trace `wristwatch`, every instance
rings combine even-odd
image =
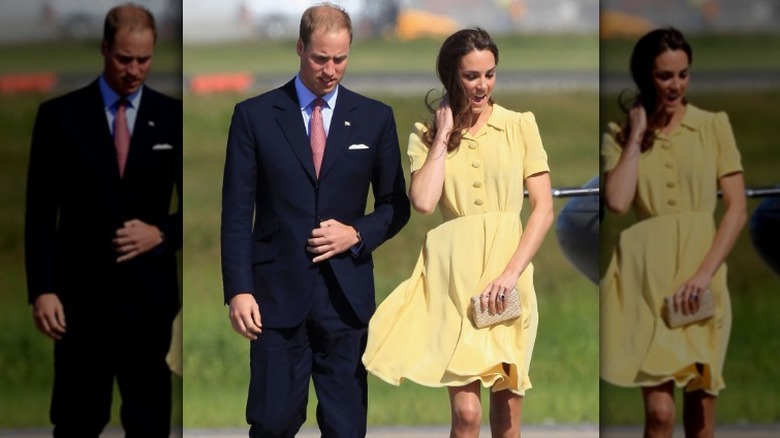
[[[357,245],[360,245],[363,241],[363,239],[360,231],[358,230],[356,230],[356,236],[358,240]]]

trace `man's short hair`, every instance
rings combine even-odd
[[[157,39],[156,23],[153,14],[144,6],[133,3],[127,3],[113,7],[107,14],[104,23],[103,38],[107,43],[108,47],[112,47],[114,43],[116,34],[121,30],[132,31],[130,32],[151,29],[153,33],[155,43]]]
[[[351,18],[347,12],[341,7],[329,2],[322,2],[309,8],[303,13],[300,24],[299,37],[304,44],[304,47],[308,47],[312,34],[316,31],[321,31],[328,32],[345,29],[349,32],[351,44],[353,35]]]

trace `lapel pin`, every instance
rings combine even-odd
[[[347,127],[351,126],[351,122],[349,121],[344,121],[344,126],[348,126]]]
[[[155,122],[151,120],[148,121],[148,126],[153,127],[155,126]]]

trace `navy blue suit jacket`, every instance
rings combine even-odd
[[[126,313],[131,318],[148,318],[155,314],[163,320],[172,320],[179,307],[179,291],[176,252],[182,245],[182,101],[162,95],[145,86],[137,113],[124,178],[120,179],[113,139],[108,126],[98,82],[94,81],[86,87],[42,103],[38,110],[32,138],[27,188],[25,239],[28,298],[31,303],[42,293],[55,292],[66,307],[68,322],[78,314],[88,318],[98,308],[115,318],[118,313]],[[166,240],[162,245],[127,262],[118,265],[112,243],[116,230],[133,217],[156,226],[165,234]],[[178,195],[178,207],[173,209],[171,204],[174,187]],[[116,305],[107,312],[105,305]]]
[[[354,227],[361,233],[364,245],[358,257],[347,251],[322,263],[329,263],[346,298],[362,321],[367,322],[375,309],[372,251],[395,234],[407,223],[410,214],[393,111],[389,106],[359,95],[341,86],[331,122],[319,180],[315,176],[310,144],[293,80],[282,87],[237,104],[234,110],[229,133],[224,173],[221,236],[224,291],[226,304],[237,293],[252,292],[259,305],[265,327],[289,327],[300,323],[310,307],[313,287],[319,269],[306,249],[306,241],[320,220],[333,219]],[[373,211],[366,213],[369,187],[374,199]]]

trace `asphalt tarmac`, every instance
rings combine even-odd
[[[642,436],[642,429],[638,426],[626,426],[605,428],[601,430],[594,424],[548,425],[524,425],[522,431],[523,438],[638,438]],[[395,437],[420,438],[448,437],[449,428],[445,426],[411,427],[383,427],[369,428],[366,438],[391,438]],[[780,438],[780,424],[741,425],[721,425],[716,427],[716,435],[720,438]],[[170,438],[247,438],[247,429],[187,429],[181,434],[172,434]],[[52,433],[47,429],[22,429],[16,430],[0,429],[0,438],[50,438]],[[314,438],[320,436],[319,431],[313,428],[308,428],[301,431],[296,437],[303,438]],[[101,438],[123,438],[124,434],[118,429],[112,429],[102,433]],[[480,436],[489,437],[490,433],[488,426],[483,426]],[[681,437],[685,435],[679,426],[675,431],[674,436]]]

